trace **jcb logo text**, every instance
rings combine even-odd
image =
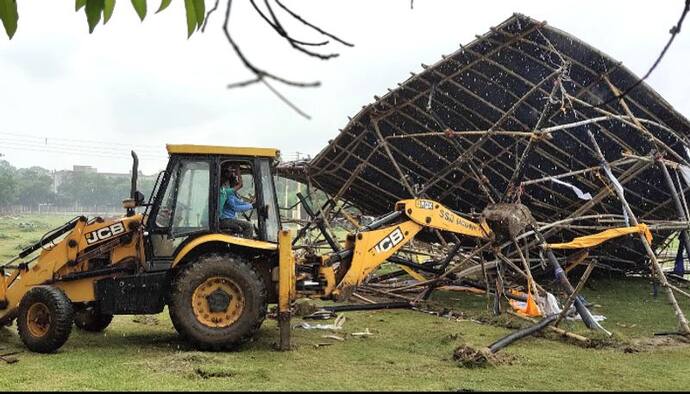
[[[120,222],[111,225],[91,232],[86,234],[86,240],[89,245],[102,240],[105,240],[114,236],[124,233],[125,231],[124,225]]]
[[[388,251],[403,241],[404,237],[403,233],[399,227],[398,227],[380,241],[377,244],[374,248],[376,253],[380,253]]]

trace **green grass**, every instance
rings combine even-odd
[[[67,222],[72,217],[60,215],[18,215],[16,216],[0,216],[0,263],[8,260],[14,257],[19,253],[23,246],[38,241],[43,234],[52,229]]]
[[[690,383],[687,368],[690,346],[669,346],[627,354],[620,348],[588,349],[554,339],[531,337],[516,343],[503,351],[515,358],[511,364],[478,369],[459,368],[451,356],[454,348],[461,344],[482,347],[507,334],[511,330],[469,321],[456,321],[412,311],[349,312],[341,335],[347,339],[343,342],[321,338],[326,332],[295,329],[292,337],[298,348],[290,352],[277,352],[272,349],[279,334],[275,322],[266,321],[257,340],[236,352],[216,353],[196,352],[178,339],[166,315],[158,315],[159,325],[136,324],[131,316],[119,316],[103,334],[91,334],[75,331],[66,345],[54,355],[20,354],[18,364],[0,366],[0,386],[10,390],[105,390],[109,389],[130,390],[348,390],[453,390],[460,389],[485,390],[541,390],[686,389]],[[0,346],[6,351],[23,349],[14,329],[0,329]],[[636,322],[648,333],[655,329],[653,321],[643,315]],[[371,337],[359,338],[347,335],[367,328],[375,334]],[[620,331],[614,322],[614,313],[605,325],[616,332]],[[330,346],[315,348],[315,343],[334,343]],[[460,296],[479,299],[478,305],[483,305],[483,297]],[[644,303],[632,300],[639,308]],[[659,302],[666,312],[667,306]]]
[[[409,310],[347,312],[344,329],[336,334],[346,338],[343,342],[322,338],[326,331],[295,329],[292,336],[297,349],[289,352],[276,352],[272,347],[279,337],[275,321],[266,321],[255,341],[234,352],[197,352],[177,337],[166,313],[156,316],[157,324],[136,323],[133,316],[117,316],[105,333],[93,334],[74,330],[68,342],[54,355],[31,354],[23,347],[14,327],[0,329],[0,354],[20,350],[19,363],[5,364],[0,361],[0,390],[410,390],[686,390],[690,385],[688,369],[690,346],[677,343],[654,347],[645,346],[655,331],[669,331],[675,328],[673,313],[663,294],[653,299],[649,282],[641,279],[592,279],[592,288],[584,291],[587,300],[598,305],[593,311],[608,317],[603,323],[622,345],[592,349],[565,342],[549,334],[526,338],[502,350],[514,360],[510,363],[485,368],[463,369],[452,358],[453,350],[463,343],[480,349],[512,331],[505,328],[471,321],[486,316],[485,297],[460,293],[437,293],[431,304],[466,312],[468,318],[458,321]],[[11,236],[19,235],[23,238],[0,239],[0,253],[12,253],[17,242],[38,234],[9,232]],[[581,323],[568,322],[563,326],[585,335],[591,335]],[[349,334],[368,329],[375,335],[360,339]],[[690,304],[683,298],[682,307],[690,315]],[[506,318],[503,323],[522,324],[519,320]],[[329,346],[315,348],[317,343],[333,343]],[[6,221],[0,224],[0,232],[10,224]],[[35,220],[47,223],[51,219],[40,218]],[[55,225],[65,221],[55,219]]]

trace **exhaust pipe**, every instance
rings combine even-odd
[[[137,154],[132,150],[131,155],[133,159],[132,173],[131,182],[131,189],[130,198],[134,199],[136,204],[136,197],[138,174],[138,164],[139,162]]]
[[[132,150],[131,155],[133,159],[132,173],[131,178],[131,184],[130,197],[124,200],[123,201],[123,206],[126,210],[127,217],[135,215],[135,209],[139,204],[139,194],[141,194],[137,191],[138,169],[138,162],[139,162],[137,154]]]

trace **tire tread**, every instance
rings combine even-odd
[[[55,287],[47,286],[37,286],[28,291],[24,296],[20,302],[19,311],[17,318],[17,327],[19,335],[26,347],[35,352],[42,353],[52,353],[59,349],[68,339],[72,329],[73,318],[74,314],[72,303],[62,290]],[[51,327],[44,337],[37,338],[32,336],[28,328],[26,320],[28,309],[34,302],[41,302],[47,305],[51,312]]]
[[[199,257],[194,261],[189,263],[178,275],[173,284],[171,291],[169,310],[172,323],[180,335],[199,349],[213,351],[232,350],[249,341],[257,334],[267,314],[267,290],[259,272],[255,266],[239,255],[227,253],[210,253]],[[183,321],[186,317],[179,314],[175,301],[181,298],[185,289],[185,285],[200,279],[204,276],[210,266],[233,264],[248,273],[249,279],[258,289],[259,306],[258,317],[247,331],[238,339],[229,343],[211,343],[198,340],[187,332],[186,325]]]

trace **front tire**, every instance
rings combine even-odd
[[[52,353],[61,347],[67,340],[71,332],[74,313],[71,302],[61,289],[45,286],[31,288],[23,297],[18,308],[17,324],[19,336],[27,348],[34,352],[43,353]]]
[[[210,254],[198,257],[180,272],[173,284],[169,304],[170,317],[179,334],[201,350],[230,350],[250,340],[258,331],[266,315],[267,305],[267,291],[259,273],[246,259],[240,256],[228,254]]]

